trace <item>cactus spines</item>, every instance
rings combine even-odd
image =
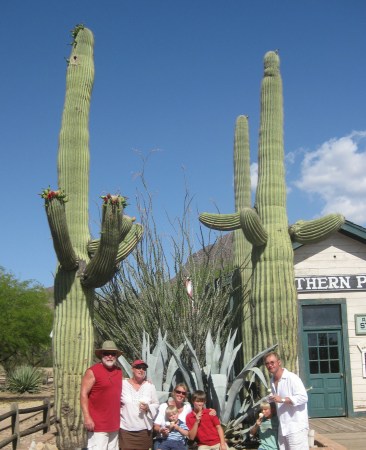
[[[344,221],[343,217],[335,214],[314,221],[300,222],[289,228],[286,209],[286,191],[284,161],[283,126],[283,106],[282,85],[279,55],[275,52],[266,52],[264,59],[264,74],[261,90],[261,116],[259,136],[258,165],[258,183],[255,209],[251,210],[248,203],[251,186],[235,184],[235,199],[239,197],[237,190],[246,190],[247,199],[246,204],[236,205],[236,209],[240,216],[240,227],[245,237],[253,246],[251,254],[253,269],[250,298],[251,318],[251,334],[243,337],[245,341],[252,336],[252,347],[246,347],[246,358],[250,358],[261,350],[277,342],[286,365],[291,370],[295,370],[297,354],[297,295],[294,281],[293,252],[291,238],[306,243],[323,239],[340,227]],[[211,224],[219,225],[220,220],[205,213],[200,216],[200,220],[206,224],[208,216]],[[239,157],[235,151],[234,156],[235,176],[236,178]],[[229,217],[236,214],[226,214],[223,219],[226,225]],[[249,163],[245,159],[245,166],[241,169],[246,173]]]
[[[79,399],[81,377],[92,361],[94,343],[93,320],[94,288],[102,286],[112,278],[119,262],[129,254],[142,236],[142,227],[123,214],[126,199],[118,195],[114,196],[109,194],[104,199],[100,240],[91,240],[88,222],[89,154],[89,119],[90,101],[94,77],[93,46],[94,42],[92,32],[80,24],[73,31],[73,44],[66,77],[66,95],[59,138],[58,161],[58,183],[65,191],[44,190],[41,195],[45,200],[46,211],[58,260],[58,264],[54,287],[55,309],[53,336],[54,375],[55,391],[55,413],[59,432],[57,446],[65,450],[85,447],[85,437]],[[63,192],[67,194],[67,204]]]

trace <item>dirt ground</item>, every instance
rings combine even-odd
[[[51,398],[52,394],[51,389],[49,388],[38,394],[29,395],[21,395],[17,396],[8,393],[0,392],[0,415],[10,411],[12,403],[18,403],[19,409],[41,406],[44,398]],[[56,432],[55,426],[51,425],[50,432],[45,434],[41,431],[20,438],[20,445],[18,446],[18,450],[43,450],[41,449],[56,450],[56,440],[55,436]],[[31,428],[42,422],[42,412],[35,412],[37,413],[21,414],[19,426],[21,431]],[[11,417],[0,422],[0,442],[11,435]],[[9,444],[2,448],[6,450],[12,450],[12,444]]]

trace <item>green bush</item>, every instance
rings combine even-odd
[[[43,377],[42,371],[36,368],[29,366],[24,365],[18,367],[10,373],[7,378],[7,389],[12,392],[19,393],[36,393],[40,391],[42,383]]]

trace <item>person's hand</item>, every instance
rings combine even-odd
[[[169,429],[165,427],[161,427],[160,430],[160,432],[163,437],[167,437],[169,434]]]
[[[149,407],[150,406],[146,403],[142,402],[141,401],[139,407],[140,411],[147,413],[146,412],[148,411]]]
[[[203,412],[201,408],[199,411],[199,412],[196,413],[196,420],[199,421],[201,420],[202,414]]]
[[[277,395],[271,394],[273,395],[269,395],[268,398],[270,402],[280,403],[284,403],[282,401],[282,397],[280,397],[280,396],[276,394]]]
[[[90,416],[89,418],[85,419],[84,422],[84,426],[86,430],[90,432],[94,431],[94,422],[91,418]]]
[[[221,443],[220,446],[220,450],[227,450],[228,448],[227,444],[225,443]]]
[[[209,415],[212,416],[216,416],[217,414],[216,410],[212,408],[210,408]]]
[[[260,426],[262,423],[263,418],[263,414],[261,412],[262,416],[260,415],[257,420],[256,423],[257,426]]]
[[[173,429],[178,430],[179,426],[176,420],[175,422],[171,422],[171,429]]]

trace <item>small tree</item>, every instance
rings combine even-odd
[[[159,330],[167,334],[169,342],[176,348],[187,337],[195,349],[199,359],[203,364],[205,351],[205,341],[209,329],[215,336],[221,328],[221,335],[226,338],[232,326],[236,312],[231,301],[233,292],[231,284],[232,264],[232,236],[219,237],[213,246],[210,242],[212,235],[208,234],[207,241],[201,230],[199,236],[193,236],[191,230],[191,209],[192,199],[187,190],[183,203],[182,217],[170,222],[172,229],[172,234],[164,239],[159,233],[154,213],[152,197],[148,189],[143,170],[141,178],[143,189],[136,194],[136,203],[139,209],[141,222],[144,228],[144,236],[128,260],[125,260],[115,278],[100,290],[95,325],[101,336],[115,340],[123,351],[125,357],[132,359],[140,356],[143,332],[146,331],[153,341],[158,335]],[[193,292],[189,293],[189,285],[193,286]]]
[[[0,362],[7,371],[17,365],[24,363],[32,365],[36,365],[41,362],[44,355],[49,349],[51,345],[50,333],[52,329],[53,312],[49,305],[48,294],[46,290],[40,284],[35,284],[31,281],[19,281],[11,274],[6,272],[4,268],[0,267],[0,346]]]

